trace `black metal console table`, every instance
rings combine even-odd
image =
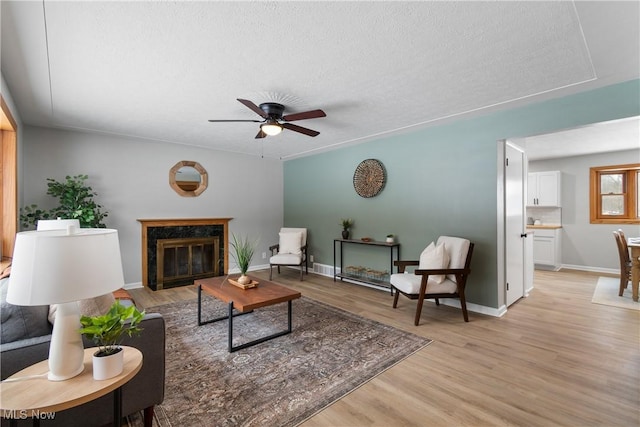
[[[390,250],[390,266],[389,273],[393,274],[393,266],[394,260],[399,260],[400,254],[400,243],[391,243],[376,241],[369,241],[346,239],[334,239],[333,256],[334,280],[335,282],[338,277],[341,280],[346,279],[366,284],[378,288],[392,289],[388,280],[381,280],[369,277],[365,277],[344,271],[343,253],[344,245],[355,244],[386,248]],[[337,258],[336,250],[339,242],[340,262],[340,273],[337,272],[336,256]]]

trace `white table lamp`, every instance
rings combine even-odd
[[[17,233],[12,262],[12,267],[7,296],[7,303],[29,306],[58,304],[49,351],[49,380],[58,381],[69,379],[82,372],[84,351],[80,332],[80,315],[77,301],[107,294],[124,286],[124,280],[117,229],[82,229],[71,226],[63,230],[35,231]]]
[[[38,220],[37,225],[37,231],[58,230],[67,230],[71,225],[77,229],[81,227],[78,219],[64,219],[58,218],[54,220]]]

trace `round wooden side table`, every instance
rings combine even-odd
[[[84,369],[82,373],[70,379],[62,381],[51,381],[47,379],[48,365],[48,359],[37,363],[18,372],[0,383],[0,410],[3,418],[9,418],[13,423],[17,419],[32,418],[37,426],[38,419],[44,419],[51,414],[78,406],[96,399],[110,392],[114,391],[114,425],[120,427],[122,417],[122,400],[121,387],[129,381],[138,373],[142,366],[143,358],[142,354],[137,348],[122,346],[124,350],[124,368],[121,374],[112,378],[98,381],[93,379],[92,366],[92,357],[98,348],[88,348],[84,350]]]

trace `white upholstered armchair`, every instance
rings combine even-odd
[[[463,315],[465,322],[468,322],[465,294],[466,281],[470,271],[470,265],[474,244],[466,239],[455,237],[441,236],[436,243],[432,243],[421,253],[419,261],[398,261],[394,263],[398,268],[398,273],[390,275],[391,288],[395,291],[393,307],[397,307],[399,293],[411,299],[418,299],[414,324],[418,326],[420,318],[424,299],[435,299],[436,305],[439,305],[439,298],[459,298]],[[414,266],[418,268],[412,273],[405,271],[407,266]]]
[[[307,250],[307,228],[281,228],[279,235],[279,244],[268,247],[271,251],[270,264],[270,275],[269,280],[272,280],[272,270],[275,265],[278,269],[278,273],[280,273],[280,266],[300,266],[300,280],[303,280],[303,265],[305,271],[308,275],[308,266],[306,250]]]

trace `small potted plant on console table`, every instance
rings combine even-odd
[[[347,239],[349,239],[349,230],[351,226],[352,226],[354,222],[351,218],[346,218],[348,219],[341,219],[341,224],[343,229],[342,234],[342,238],[346,240]]]
[[[103,380],[119,375],[123,370],[123,350],[119,345],[125,333],[130,337],[137,335],[143,330],[138,325],[146,313],[138,311],[134,305],[125,307],[117,300],[106,314],[99,316],[82,316],[80,320],[82,327],[79,332],[95,342],[98,348],[93,357],[93,376],[95,380]]]

